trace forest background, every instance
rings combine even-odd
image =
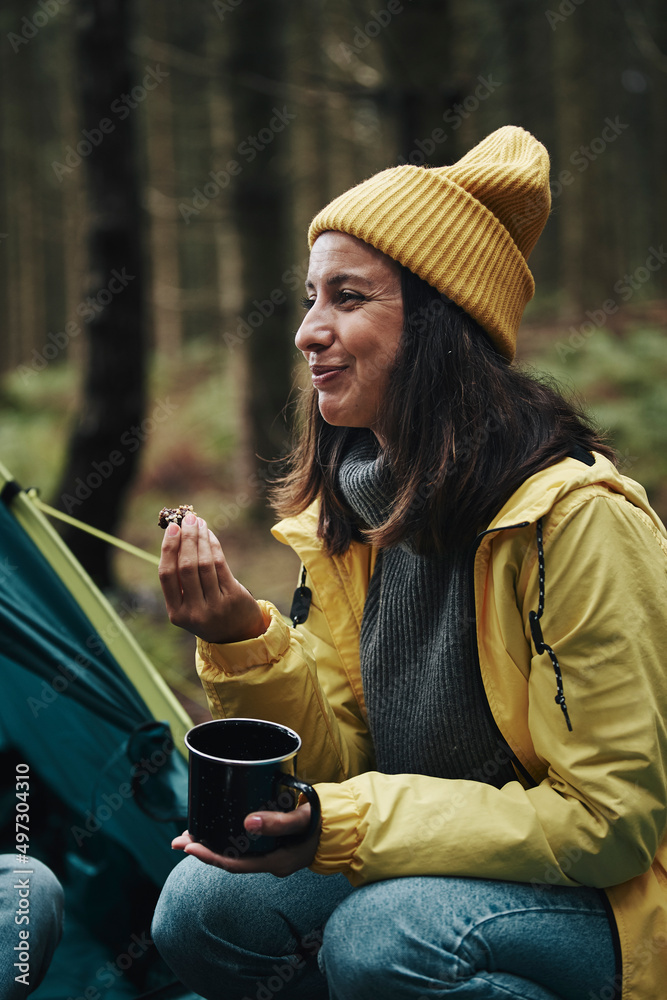
[[[546,144],[552,159],[552,216],[530,262],[538,288],[519,335],[519,361],[557,376],[566,392],[577,394],[616,444],[624,473],[643,482],[663,519],[667,516],[667,351],[665,343],[667,265],[667,10],[662,0],[192,0],[6,0],[0,12],[2,187],[0,206],[0,459],[21,482],[67,513],[157,554],[161,538],[155,516],[161,506],[190,502],[220,536],[235,573],[254,591],[288,609],[298,569],[294,555],[270,539],[266,489],[278,458],[289,450],[291,406],[304,383],[293,343],[307,262],[306,229],[311,216],[336,194],[386,166],[406,162],[436,166],[452,162],[503,123],[521,124]],[[64,537],[196,716],[202,699],[192,671],[192,639],[166,621],[154,567],[67,527]]]

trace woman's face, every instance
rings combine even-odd
[[[313,384],[318,391],[320,412],[327,423],[337,426],[370,428],[383,444],[379,428],[382,405],[389,376],[403,331],[403,307],[399,264],[356,237],[329,230],[318,237],[312,248],[306,285],[307,312],[294,341],[310,366]]]

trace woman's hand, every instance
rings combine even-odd
[[[258,604],[246,588],[235,579],[226,562],[222,548],[216,536],[208,529],[204,520],[188,512],[181,526],[170,524],[166,529],[162,547],[159,575],[170,621],[208,642],[217,643],[234,642],[257,637],[267,631],[264,617]]]
[[[182,850],[204,862],[234,873],[245,873],[268,872],[278,877],[285,877],[311,864],[314,859],[321,831],[316,830],[311,837],[299,844],[280,848],[265,855],[233,858],[217,854],[195,841],[187,831],[172,841],[172,848]],[[253,813],[246,817],[244,825],[247,832],[253,834],[261,833],[268,836],[304,834],[310,822],[311,808],[309,803],[304,803],[296,809],[286,813],[275,811]]]

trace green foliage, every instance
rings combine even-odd
[[[39,488],[41,495],[46,498],[55,487],[63,464],[71,410],[71,401],[75,394],[74,373],[71,366],[61,364],[50,366],[26,379],[17,371],[5,377],[0,398],[0,456],[3,463],[13,474],[19,483],[26,488],[33,485]]]
[[[528,359],[535,367],[554,376],[565,391],[574,393],[602,430],[606,431],[612,444],[618,452],[623,473],[641,482],[645,487],[654,506],[664,521],[667,517],[667,355],[664,332],[661,328],[642,325],[618,335],[602,327],[574,346],[567,337],[540,346]]]

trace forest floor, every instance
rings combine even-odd
[[[258,494],[239,464],[241,429],[238,425],[240,369],[237,357],[203,343],[193,343],[177,358],[155,358],[152,369],[140,469],[125,508],[119,536],[156,555],[163,537],[156,520],[160,507],[190,502],[219,535],[232,570],[255,595],[270,598],[286,614],[297,579],[299,561],[290,550],[270,537],[270,513],[264,519],[250,513]],[[661,517],[667,519],[667,302],[654,302],[607,317],[598,316],[579,324],[527,322],[521,327],[521,362],[554,376],[567,394],[576,394],[619,451],[622,473],[642,482]],[[18,372],[7,375],[0,391],[0,460],[24,487],[37,486],[43,498],[53,503],[77,400],[77,371],[73,364],[54,364],[27,380]],[[121,551],[114,562],[119,586],[111,598],[139,643],[197,721],[207,718],[205,703],[193,666],[194,639],[167,620],[154,566]]]

